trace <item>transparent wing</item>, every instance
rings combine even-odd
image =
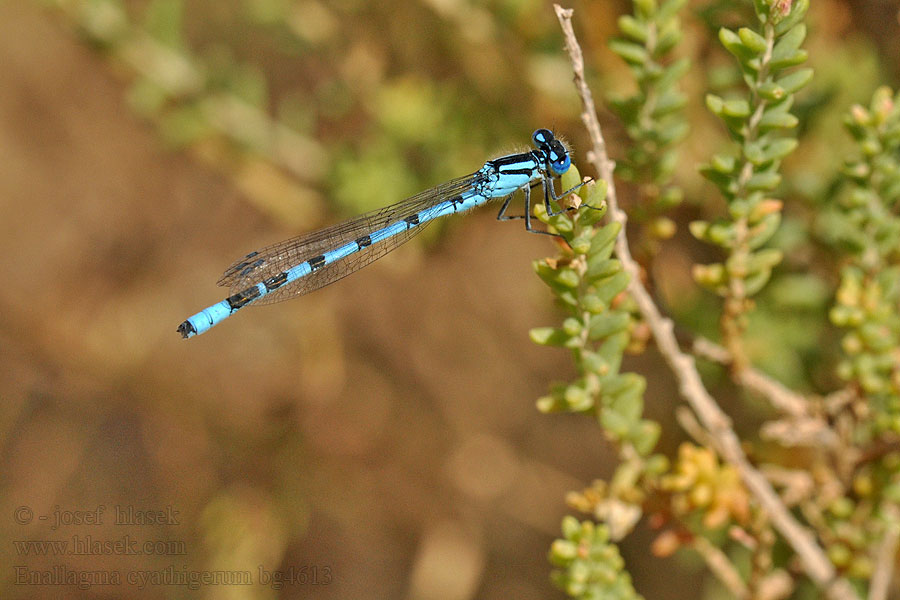
[[[479,184],[483,177],[479,171],[429,189],[402,201],[323,229],[280,242],[249,254],[232,264],[218,281],[218,285],[229,287],[232,293],[237,293],[270,277],[275,276],[314,257],[416,214],[429,207],[458,195]],[[368,246],[342,259],[326,265],[301,278],[284,285],[258,300],[253,304],[270,304],[308,293],[338,280],[366,266],[409,240],[424,228],[427,222]]]

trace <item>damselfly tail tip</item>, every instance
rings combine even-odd
[[[183,339],[186,339],[198,333],[191,322],[187,320],[178,326],[177,331],[181,334]]]

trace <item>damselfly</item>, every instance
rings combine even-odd
[[[527,152],[507,155],[488,161],[476,172],[434,187],[397,203],[327,228],[284,241],[251,253],[237,261],[225,271],[217,285],[230,288],[231,296],[189,317],[176,330],[185,338],[201,334],[247,305],[273,303],[313,291],[353,273],[406,242],[434,219],[471,209],[492,200],[505,199],[497,217],[499,221],[524,217],[526,230],[538,233],[547,233],[531,228],[531,188],[541,185],[544,203],[549,214],[559,214],[551,208],[551,200],[558,200],[573,190],[557,195],[553,182],[570,168],[571,160],[567,149],[548,129],[537,129],[531,138],[535,149]],[[506,212],[514,192],[524,191],[525,215],[507,216]]]

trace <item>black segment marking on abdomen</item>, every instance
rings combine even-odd
[[[226,301],[229,305],[231,311],[236,311],[257,298],[260,297],[261,293],[257,286],[253,286],[227,298]]]
[[[282,272],[277,275],[269,278],[263,281],[263,283],[268,291],[270,292],[285,284],[287,280],[287,272]]]
[[[319,255],[312,258],[308,261],[311,271],[315,271],[325,265],[326,260],[324,255]]]
[[[419,214],[415,214],[403,219],[407,224],[407,229],[408,229],[419,224]]]
[[[372,243],[371,239],[369,235],[364,236],[359,238],[355,240],[356,244],[360,250],[371,245]]]
[[[190,321],[187,320],[180,324],[177,330],[182,336],[183,339],[186,339],[192,335],[196,335],[197,333],[196,329]]]

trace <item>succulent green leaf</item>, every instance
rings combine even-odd
[[[731,177],[727,174],[725,174],[713,168],[709,165],[702,165],[699,170],[702,175],[716,185],[721,189],[726,189],[733,181]]]
[[[610,276],[621,271],[622,267],[620,260],[612,258],[604,259],[599,257],[589,261],[587,270],[584,276],[586,282],[592,283],[598,279]]]
[[[563,518],[562,525],[562,532],[567,541],[578,541],[582,532],[584,529],[582,525],[578,520],[571,516],[567,516]],[[574,554],[571,556],[574,558]]]
[[[530,340],[538,345],[555,346],[563,346],[569,340],[571,336],[561,329],[552,327],[541,327],[531,329],[529,333]]]
[[[765,38],[753,30],[746,27],[743,27],[738,30],[738,36],[745,47],[746,47],[756,54],[760,54],[764,52],[767,46]]]
[[[610,366],[599,354],[590,350],[582,350],[580,358],[582,372],[596,374],[602,376],[607,375],[610,371]]]
[[[653,110],[652,115],[656,119],[681,109],[686,105],[687,99],[685,95],[673,88],[669,88],[664,90],[660,95]]]
[[[759,292],[766,284],[769,280],[772,272],[770,269],[753,272],[744,279],[744,288],[746,296],[752,296]]]
[[[779,160],[790,154],[796,149],[798,142],[795,138],[780,138],[769,143],[763,150],[763,154],[764,162]]]
[[[758,93],[763,99],[771,101],[779,101],[784,98],[787,93],[788,93],[782,86],[775,82],[770,81],[760,85],[757,89]]]
[[[732,117],[741,118],[745,118],[749,116],[751,112],[750,105],[746,99],[732,99],[724,102],[722,110],[722,114]]]
[[[778,186],[781,180],[781,175],[776,171],[765,171],[763,172],[754,173],[748,180],[746,184],[746,189],[752,191],[756,190],[767,191],[771,190]]]
[[[714,154],[710,164],[711,168],[723,174],[730,174],[734,172],[737,166],[737,162],[734,156],[722,154]]]
[[[795,116],[789,113],[777,111],[764,112],[759,124],[759,128],[762,132],[774,129],[788,129],[796,127],[798,120]]]
[[[548,225],[554,229],[557,233],[564,234],[571,233],[574,229],[574,225],[571,219],[567,213],[564,212],[548,218],[547,221]]]
[[[662,26],[660,30],[656,46],[653,53],[654,58],[659,59],[663,57],[677,45],[681,40],[683,36],[682,30],[677,20],[673,20]]]
[[[783,257],[783,253],[780,249],[772,248],[768,248],[752,253],[748,262],[748,270],[751,272],[759,270],[770,270],[780,263]]]
[[[724,109],[724,100],[720,97],[716,95],[712,94],[707,94],[705,100],[707,108],[712,112],[717,115],[721,115]]]
[[[640,21],[629,15],[621,15],[618,20],[618,26],[621,32],[633,40],[642,44],[646,44],[649,36],[649,31],[647,23]]]
[[[658,11],[656,13],[655,18],[657,22],[666,22],[678,13],[686,4],[688,0],[665,0],[659,7]]]
[[[795,55],[806,37],[806,27],[804,23],[799,23],[778,39],[773,49],[770,64],[775,69],[775,65],[782,61],[788,60]]]
[[[660,424],[654,421],[643,419],[629,433],[629,437],[637,452],[642,456],[647,456],[653,451],[657,444],[661,434],[661,428]],[[646,470],[652,470],[648,465]]]
[[[572,165],[562,176],[560,179],[561,190],[568,190],[573,188],[582,181],[580,173],[576,166]]]
[[[695,265],[692,273],[695,281],[700,285],[713,292],[720,293],[727,282],[728,276],[724,265],[720,263],[714,263],[706,265]]]
[[[595,293],[600,300],[608,304],[620,293],[626,289],[630,278],[626,272],[620,271],[621,272],[599,281],[595,285]]]
[[[573,288],[577,287],[580,282],[580,278],[578,274],[574,269],[568,268],[563,268],[556,271],[555,281],[564,287]]]
[[[658,5],[656,0],[634,0],[634,4],[636,13],[641,19],[647,20],[651,19],[658,9]]]
[[[671,122],[661,126],[657,133],[659,145],[667,146],[683,139],[687,134],[689,130],[689,125],[687,121],[683,120],[672,120]]]
[[[588,192],[584,203],[595,210],[591,210],[583,211],[583,222],[588,225],[592,225],[605,215],[607,208],[605,202],[607,191],[607,183],[603,179],[587,184]],[[584,219],[591,219],[585,222]]]
[[[631,426],[631,422],[624,416],[609,408],[604,408],[599,415],[599,421],[605,430],[609,432],[618,439],[622,439],[626,437]]]
[[[615,372],[621,363],[622,357],[629,340],[629,335],[625,332],[610,335],[610,336],[604,340],[597,352],[610,366],[610,370]]]
[[[609,405],[604,407],[601,414],[609,412],[613,413],[621,420],[618,422],[625,426],[619,435],[623,438],[627,438],[632,430],[640,424],[643,407],[643,402],[641,398],[641,391],[636,389],[634,390],[629,389],[615,397]]]
[[[615,311],[605,313],[592,316],[590,320],[589,329],[589,339],[596,340],[607,337],[612,334],[624,331],[628,326],[630,322],[630,315],[627,313]]]
[[[567,540],[555,540],[551,546],[549,555],[550,561],[554,566],[561,567],[565,566],[577,557],[578,553],[578,545]],[[564,519],[563,524],[565,529],[566,522]],[[570,516],[565,518],[570,519],[575,520]]]
[[[804,68],[796,71],[788,75],[777,80],[776,84],[787,94],[794,93],[807,85],[811,80],[814,74],[814,70],[810,68]]]
[[[592,409],[594,405],[593,397],[582,387],[576,384],[572,384],[566,388],[564,395],[565,401],[570,411],[577,412],[582,412]]]
[[[590,229],[585,229],[570,240],[569,244],[573,252],[578,255],[584,255],[590,250],[591,240]],[[583,221],[579,220],[583,226],[584,225]]]
[[[701,220],[697,220],[689,223],[688,229],[694,237],[699,240],[705,240],[710,227],[710,223],[706,221]]]
[[[781,222],[781,212],[776,212],[768,215],[750,229],[748,233],[748,247],[751,249],[756,249],[760,247],[770,240],[772,236],[776,233]]]
[[[804,63],[808,58],[808,52],[804,49],[799,49],[784,57],[776,61],[774,60],[769,63],[770,68],[775,71],[798,65]]]
[[[581,307],[585,310],[592,314],[598,314],[607,310],[608,310],[608,305],[604,303],[594,294],[590,292],[586,292],[581,299]]]
[[[645,63],[649,60],[649,55],[644,47],[633,42],[619,39],[615,39],[610,41],[608,45],[610,49],[628,63],[632,65],[641,65]]]
[[[616,238],[622,226],[617,222],[611,222],[600,229],[595,235],[592,241],[591,247],[587,255],[589,263],[597,259],[605,259],[610,257],[613,249]]]
[[[719,38],[724,47],[743,64],[754,58],[756,54],[753,50],[747,47],[741,40],[738,34],[726,28],[719,29]]]
[[[569,286],[563,286],[558,281],[558,276],[559,270],[551,267],[545,261],[536,261],[533,264],[535,271],[542,280],[553,289],[558,292],[569,288]]]
[[[758,166],[766,162],[766,158],[761,145],[758,141],[754,141],[750,142],[746,142],[743,146],[743,155],[753,164]]]
[[[657,85],[661,88],[665,89],[675,84],[680,78],[686,74],[690,67],[691,63],[690,58],[684,57],[675,61],[666,67],[657,81]]]
[[[580,334],[583,328],[583,323],[579,320],[572,317],[568,317],[563,323],[563,330],[568,336],[572,337],[576,336]]]

